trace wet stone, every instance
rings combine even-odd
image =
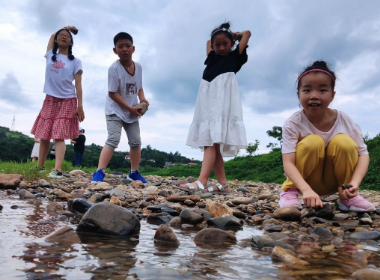
[[[199,243],[236,243],[237,239],[236,239],[235,235],[232,234],[226,231],[221,230],[216,228],[207,228],[198,232],[194,237],[194,241],[196,244]]]
[[[180,243],[172,229],[168,226],[164,225],[159,225],[161,226],[157,229],[155,234],[154,237],[155,242],[158,241],[165,242],[177,245],[181,244]]]
[[[80,198],[76,198],[70,204],[68,201],[69,210],[74,213],[78,213],[85,214],[94,204],[84,199]]]
[[[212,218],[206,221],[209,226],[211,226],[223,229],[224,228],[242,228],[243,224],[243,222],[237,218],[233,216],[219,216],[221,217]]]
[[[136,216],[130,211],[126,209],[107,202],[103,202],[94,205],[86,212],[77,228],[77,232],[90,232],[111,235],[128,236],[140,233],[140,223]]]
[[[194,225],[199,223],[203,221],[203,217],[199,214],[195,213],[192,209],[186,209],[182,211],[181,210],[180,216],[183,223],[186,223]]]
[[[226,215],[233,215],[233,211],[230,207],[225,204],[219,202],[215,202],[209,199],[207,199],[206,202],[206,208],[209,213],[211,213],[212,216],[215,217]]]
[[[288,266],[293,267],[293,266],[301,268],[301,267],[309,265],[309,263],[293,255],[292,253],[285,249],[279,246],[275,246],[272,252],[271,258],[275,260],[278,259],[286,263]]]
[[[312,233],[316,234],[322,238],[330,238],[334,235],[333,234],[330,229],[329,229],[325,227],[322,227],[319,226],[315,227],[312,231]]]
[[[372,225],[373,222],[370,216],[366,213],[365,213],[360,217],[359,222],[362,225]]]
[[[266,231],[271,232],[281,232],[282,230],[282,226],[278,225],[275,225],[271,224],[267,226],[263,229]]]
[[[24,189],[21,189],[18,193],[20,197],[20,199],[35,199],[34,193],[33,195],[31,192],[30,192]]]
[[[360,232],[355,232],[350,235],[349,238],[357,240],[375,240],[380,239],[380,232],[376,231],[358,231]]]
[[[251,241],[251,245],[254,247],[261,248],[259,249],[266,247],[272,247],[279,246],[285,249],[291,250],[294,251],[294,247],[290,245],[283,242],[278,241],[268,238],[261,236],[253,236]]]
[[[330,220],[334,218],[334,209],[330,204],[326,203],[327,204],[323,204],[323,207],[315,210],[315,215],[318,217]]]
[[[349,218],[349,215],[346,213],[338,213],[334,215],[334,220],[339,220],[337,221],[341,220],[345,220]]]
[[[14,209],[18,209],[19,208],[18,205],[13,205],[9,208]]]
[[[173,217],[171,216],[167,213],[153,213],[148,215],[147,220],[148,222],[157,224],[163,224],[161,223],[169,224],[171,220]]]
[[[179,217],[175,217],[172,219],[171,220],[169,224],[169,226],[174,227],[176,227],[181,226],[182,222],[182,219],[178,216]]]

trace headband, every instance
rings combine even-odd
[[[230,33],[233,38],[233,34],[230,29],[222,28],[220,28],[216,30],[211,34],[211,38],[218,32],[225,32]]]
[[[310,70],[309,70],[303,73],[298,79],[298,86],[299,86],[301,78],[307,74],[311,72],[322,72],[328,74],[332,79],[335,86],[335,79],[332,74],[325,70],[319,69],[312,69]]]

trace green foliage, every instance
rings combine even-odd
[[[0,126],[0,161],[27,162],[30,158],[34,143],[34,139],[19,132],[10,131],[8,128]],[[155,170],[155,168],[162,168],[165,164],[165,162],[182,163],[188,164],[191,161],[199,163],[201,161],[195,161],[181,155],[178,151],[173,154],[172,152],[168,153],[154,149],[149,144],[147,147],[142,149],[141,155],[142,159],[140,170]],[[92,167],[96,168],[98,165],[99,157],[103,147],[95,144],[86,145],[82,163],[83,167]],[[125,158],[130,153],[121,151],[115,151],[111,160],[108,166],[109,169],[116,171],[122,171],[130,168],[130,162]],[[71,144],[66,146],[65,161],[75,165],[74,156],[74,146]]]
[[[246,149],[246,150],[249,155],[249,156],[253,156],[251,155],[254,154],[257,150],[260,142],[257,140],[256,139],[254,144],[252,143],[248,143],[248,145]]]
[[[282,146],[282,127],[278,126],[275,126],[271,129],[273,130],[269,130],[266,132],[269,137],[273,137],[274,138],[280,142],[280,146]],[[266,146],[268,148],[272,148],[272,150],[277,149],[278,144],[276,143],[270,143]]]

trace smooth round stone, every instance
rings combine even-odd
[[[333,233],[330,231],[331,230],[325,227],[315,227],[312,232],[315,234],[316,234],[321,237],[325,238],[329,238],[333,236]]]
[[[9,208],[14,209],[18,209],[18,206],[17,205],[13,205]]]
[[[264,230],[270,232],[281,232],[282,230],[282,226],[278,225],[275,225],[271,224],[267,226]]]
[[[376,231],[358,231],[360,232],[356,232],[352,233],[349,237],[352,239],[359,240],[376,240],[380,238],[380,232]]]
[[[241,192],[246,193],[250,191],[244,187],[241,187],[236,190],[238,191],[243,191]]]

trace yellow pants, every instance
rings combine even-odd
[[[325,141],[319,135],[310,135],[306,137],[297,144],[296,153],[296,166],[302,176],[312,189],[319,195],[326,195],[337,191],[339,186],[350,182],[358,160],[358,149],[356,143],[348,136],[344,134],[336,134],[325,149]],[[289,188],[296,188],[290,179],[288,177],[282,186],[282,190],[285,190]]]

